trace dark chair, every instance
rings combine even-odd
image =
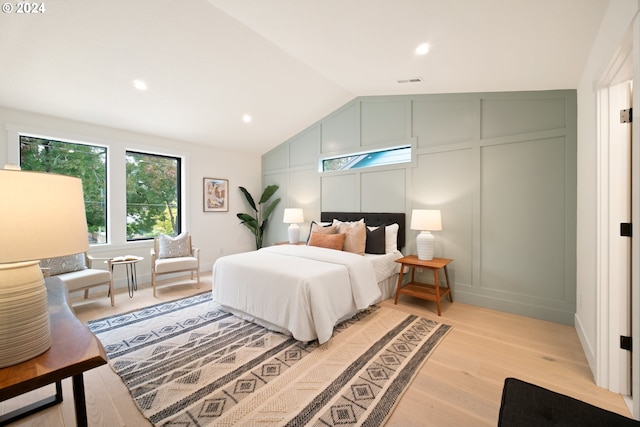
[[[640,427],[640,422],[615,413],[597,407],[584,402],[514,378],[507,378],[504,385],[498,423],[498,427],[543,427],[547,426],[580,427]]]

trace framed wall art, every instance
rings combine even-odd
[[[228,187],[228,179],[207,178],[203,178],[203,208],[204,212],[226,212],[229,210]]]

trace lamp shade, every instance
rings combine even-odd
[[[38,259],[76,254],[87,251],[89,246],[81,180],[73,177],[44,173],[27,172],[18,170],[0,170],[0,235],[2,240],[0,246],[0,368],[14,365],[42,354],[51,346],[51,340],[47,293]]]
[[[295,224],[299,223],[303,223],[304,221],[303,209],[299,208],[285,208],[284,212],[283,223]]]
[[[428,231],[442,231],[441,215],[440,210],[433,210],[413,209],[410,228],[413,230]]]
[[[6,263],[35,260],[79,253],[87,251],[89,247],[82,183],[79,178],[53,174],[13,170],[0,170],[0,234],[2,241],[0,248],[0,263]]]

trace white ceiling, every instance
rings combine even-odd
[[[0,105],[174,139],[259,153],[266,152],[357,96],[372,95],[560,89],[575,89],[609,0],[168,0],[45,0],[45,13],[36,15],[0,14]],[[414,50],[421,42],[428,42],[432,50],[425,56],[415,57]],[[133,88],[132,79],[144,79],[150,88],[142,93]],[[422,76],[421,84],[399,84],[396,80]],[[244,124],[241,115],[252,114],[253,122]]]

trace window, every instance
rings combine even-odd
[[[107,212],[106,199],[106,171],[107,147],[78,143],[74,143],[24,135],[20,135],[20,165],[23,170],[46,172],[76,177],[82,179],[86,216],[90,243],[106,243]]]
[[[126,173],[127,241],[149,239],[161,233],[176,235],[181,232],[181,210],[180,206],[181,170],[181,162],[180,158],[136,152],[126,151]]]
[[[330,158],[322,159],[321,164],[321,172],[342,170],[371,167],[409,162],[411,161],[411,145],[405,145],[386,149]]]

